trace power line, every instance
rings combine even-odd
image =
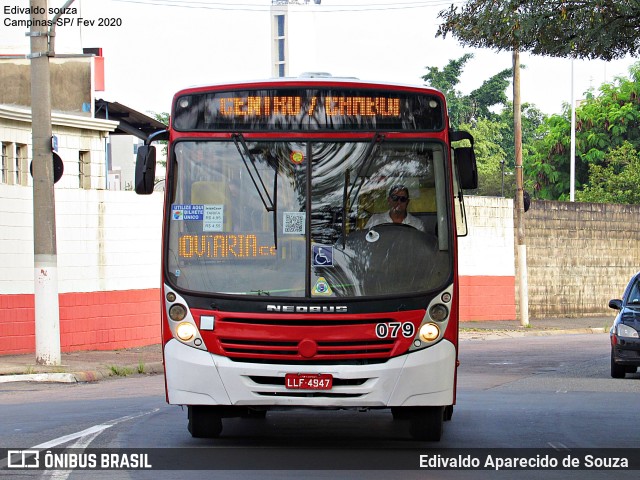
[[[312,11],[317,13],[353,12],[362,11],[386,11],[448,6],[452,4],[462,4],[466,2],[459,0],[426,0],[418,2],[386,3],[359,5],[355,4],[335,6],[327,5],[309,5]],[[246,11],[265,12],[270,10],[271,5],[257,4],[247,4],[212,2],[188,0],[111,0],[117,2],[124,3],[159,6],[182,8],[215,10],[226,11]]]

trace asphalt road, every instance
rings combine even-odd
[[[0,403],[3,412],[0,424],[0,448],[15,448],[171,448],[167,455],[175,455],[176,467],[188,469],[175,448],[185,448],[181,452],[205,451],[212,455],[242,454],[248,466],[266,452],[275,456],[301,447],[303,454],[318,452],[314,459],[330,470],[290,471],[281,464],[271,465],[272,471],[148,471],[109,471],[97,472],[61,470],[39,472],[11,471],[20,477],[56,479],[113,478],[331,478],[403,479],[424,478],[585,478],[637,478],[638,471],[575,470],[473,471],[376,470],[376,452],[383,458],[390,452],[419,450],[430,453],[443,448],[524,448],[547,449],[566,454],[587,449],[640,447],[640,427],[635,413],[640,387],[640,373],[618,380],[610,378],[608,334],[463,340],[461,346],[457,405],[451,422],[446,423],[442,441],[436,444],[411,441],[405,424],[393,421],[388,411],[311,411],[269,412],[266,419],[226,419],[221,439],[192,439],[186,429],[186,410],[165,404],[163,378],[159,375],[118,379],[89,384],[40,384],[16,383],[0,385]],[[364,456],[371,461],[372,470],[335,472],[331,470],[331,455],[323,455],[324,450]]]

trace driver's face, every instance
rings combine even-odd
[[[392,192],[388,199],[389,204],[391,209],[397,212],[405,212],[407,208],[409,200],[408,191],[404,189],[399,189]]]

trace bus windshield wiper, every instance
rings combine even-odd
[[[248,173],[264,206],[269,213],[275,211],[275,204],[270,195],[260,175],[256,166],[256,162],[254,157],[247,145],[243,136],[241,133],[233,133],[232,137]],[[247,156],[253,168],[253,173],[247,161]]]
[[[245,142],[244,136],[240,133],[235,133],[231,136],[234,142],[247,171],[267,212],[273,212],[274,247],[277,251],[278,246],[277,237],[277,180],[278,176],[276,171],[274,177],[274,199],[272,199],[263,181],[257,168],[255,158]],[[253,167],[253,172],[248,163],[247,158]]]

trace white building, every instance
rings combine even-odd
[[[109,191],[110,172],[119,171],[123,179],[112,187],[133,186],[135,147],[153,132],[165,128],[162,123],[119,104],[95,100],[95,57],[85,55],[52,60],[52,140],[63,163],[63,171],[55,186],[55,217],[61,347],[63,351],[115,349],[152,344],[159,340],[159,287],[162,193],[141,197],[130,191]],[[0,79],[7,88],[0,89],[0,348],[0,354],[29,353],[35,351],[34,268],[34,220],[33,181],[28,170],[33,156],[31,104],[28,63],[18,56],[0,58]]]
[[[323,44],[322,39],[318,37],[318,31],[316,17],[316,8],[321,4],[321,0],[272,0],[271,13],[271,25],[272,45],[271,49],[272,67],[272,77],[298,76],[304,72],[314,72],[322,68],[317,49]]]
[[[158,341],[159,323],[159,284],[162,193],[143,197],[131,192],[107,190],[108,136],[117,130],[121,122],[84,116],[52,113],[52,132],[57,139],[59,155],[64,161],[64,173],[55,185],[57,255],[61,345],[63,351],[123,348],[151,344]],[[0,141],[2,148],[0,179],[0,313],[0,354],[29,353],[34,351],[34,250],[33,229],[34,213],[32,179],[28,171],[32,156],[31,111],[22,107],[0,105]]]
[[[58,154],[64,161],[64,173],[56,188],[106,189],[107,169],[106,147],[109,134],[117,129],[118,122],[76,115],[52,113],[52,131],[58,142]],[[32,155],[31,148],[32,138],[30,109],[16,106],[0,105],[0,139],[2,150],[0,184],[28,186],[33,184],[29,171]]]

